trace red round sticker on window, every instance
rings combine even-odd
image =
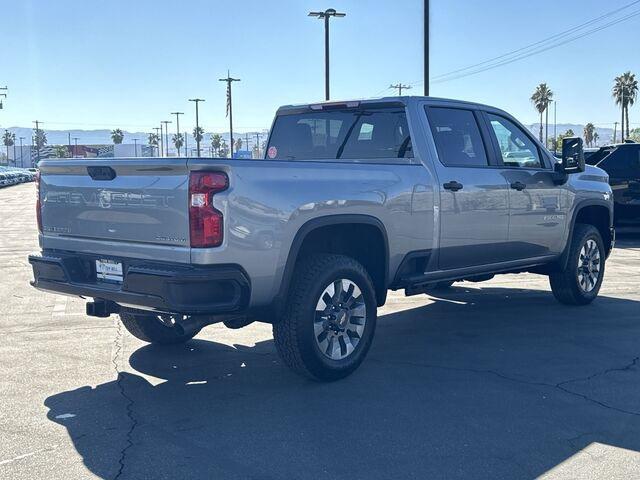
[[[276,157],[278,152],[276,147],[274,146],[270,146],[267,152],[268,157],[271,159],[277,158]]]

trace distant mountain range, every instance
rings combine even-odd
[[[608,128],[596,127],[596,131],[598,134],[598,145],[605,145],[612,142],[613,138],[613,128]],[[584,125],[580,124],[557,124],[556,128],[558,136],[566,132],[570,129],[578,136],[583,136]],[[538,138],[540,123],[535,123],[527,126],[532,133]],[[554,127],[553,123],[550,123],[548,132],[549,138],[554,137]],[[620,133],[618,129],[617,136],[618,142],[620,139]],[[545,127],[543,123],[543,136]]]
[[[75,144],[76,137],[78,145],[93,145],[112,144],[111,135],[111,130],[106,129],[90,130],[57,130],[43,129],[46,133],[48,145],[62,145]],[[244,144],[249,138],[249,146],[251,147],[255,144],[256,138],[256,134],[260,135],[260,142],[266,141],[268,129],[257,132],[238,133],[234,131],[234,141],[241,137]],[[12,127],[6,129],[16,135],[16,145],[20,144],[19,138],[23,137],[23,143],[25,146],[30,144],[33,133],[33,128]],[[123,130],[124,134],[124,139],[123,144],[134,144],[134,139],[138,139],[138,145],[146,145],[148,142],[148,132],[129,132]],[[196,141],[190,133],[187,139],[187,144],[190,148],[195,147]],[[230,140],[229,132],[218,132],[228,144]],[[206,133],[203,142],[200,144],[210,146],[210,134]],[[174,150],[171,142],[171,138],[175,132],[169,131],[169,139],[170,151]]]
[[[74,144],[76,137],[78,145],[92,145],[111,144],[111,130],[106,129],[90,130],[55,130],[45,129],[48,145],[61,145]],[[23,145],[30,144],[33,132],[32,128],[12,127],[7,129],[16,135],[16,144],[19,145],[19,138],[24,136]],[[132,144],[137,137],[139,146],[147,144],[148,132],[132,132],[124,131],[124,144]],[[256,133],[260,135],[260,142],[266,141],[268,129],[257,132],[239,133],[234,132],[234,140],[241,136],[244,144],[246,138],[250,139],[248,145],[253,146],[256,140]],[[598,145],[604,145],[611,142],[613,138],[613,129],[597,127],[596,130],[599,136]],[[582,136],[584,125],[580,124],[557,124],[557,133],[562,134],[571,129],[577,135]],[[539,123],[526,125],[537,138],[539,131]],[[191,134],[187,137],[187,144],[195,147],[195,140]],[[229,132],[219,133],[228,144],[230,139]],[[210,134],[205,134],[203,144],[210,145]],[[553,137],[554,127],[550,122],[549,127],[549,137]],[[169,139],[170,151],[174,150]],[[174,133],[170,131],[170,138]]]

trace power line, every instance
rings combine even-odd
[[[591,30],[565,40],[561,42],[537,49],[527,53],[505,60],[498,62],[494,64],[465,73],[442,78],[442,77],[432,83],[442,83],[462,78],[473,75],[502,66],[507,65],[526,58],[533,56],[569,43],[597,32],[640,15],[640,9],[623,18],[615,20]]]
[[[433,83],[442,83],[481,73],[485,71],[509,64],[569,43],[640,15],[640,10],[635,10],[622,18],[618,18],[572,36],[571,35],[585,28],[632,6],[638,4],[640,0],[637,0],[569,29],[536,42],[487,60],[442,74],[436,76],[432,78]],[[423,80],[410,83],[414,86],[422,84]]]
[[[576,26],[564,31],[541,40],[501,55],[475,64],[432,77],[432,80],[436,80],[440,78],[445,77],[468,70],[485,65],[523,51],[531,49],[533,47],[547,43],[553,40],[558,40],[599,21],[603,19],[611,16],[636,4],[640,3],[640,0],[636,0],[624,6],[612,11],[606,13],[600,16]]]

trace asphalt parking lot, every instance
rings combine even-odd
[[[528,274],[503,276],[482,284],[463,283],[439,297],[391,295],[388,305],[380,309],[377,335],[367,361],[351,378],[332,384],[316,384],[297,377],[279,362],[268,325],[254,324],[239,331],[211,325],[185,346],[166,348],[147,346],[130,335],[115,320],[86,318],[82,300],[37,292],[28,285],[31,274],[26,255],[37,249],[34,185],[26,184],[0,190],[0,309],[0,479],[76,479],[85,478],[364,479],[385,478],[507,479],[540,477],[557,479],[640,478],[640,236],[624,236],[609,260],[600,299],[588,307],[564,307],[553,300],[546,278]]]

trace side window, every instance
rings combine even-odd
[[[640,150],[637,152],[621,147],[616,150],[599,165],[612,177],[624,179],[633,177],[637,178],[640,177]]]
[[[427,114],[440,160],[445,166],[488,166],[488,161],[484,144],[474,113],[470,110],[436,107],[427,107]]]
[[[506,118],[488,113],[489,122],[496,137],[501,154],[504,166],[527,168],[542,168],[543,165],[541,160],[539,151],[536,145],[522,129]]]

